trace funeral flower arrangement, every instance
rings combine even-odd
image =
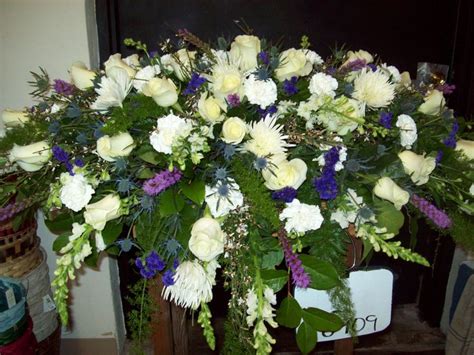
[[[67,323],[68,283],[83,264],[95,265],[100,252],[127,253],[145,282],[163,282],[163,298],[199,314],[198,321],[211,348],[216,346],[209,307],[218,273],[230,293],[223,353],[269,353],[275,341],[269,329],[279,325],[297,329],[296,338],[302,352],[307,353],[316,345],[316,331],[335,331],[352,320],[353,314],[347,285],[346,250],[353,237],[363,241],[365,255],[373,251],[428,266],[426,258],[403,246],[395,239],[407,216],[414,222],[422,216],[434,227],[462,239],[472,227],[474,142],[465,122],[445,106],[445,97],[453,88],[446,84],[412,83],[408,74],[364,51],[337,50],[324,61],[303,37],[300,48],[281,49],[253,35],[239,35],[230,43],[221,37],[214,48],[187,31],[178,32],[179,44],[163,41],[159,52],[150,53],[144,44],[129,39],[125,42],[140,53],[123,58],[120,54],[111,55],[98,72],[78,62],[70,67],[70,80],[50,80],[46,72],[33,73],[34,95],[39,103],[23,111],[6,110],[1,114],[5,128],[0,144],[2,157],[1,219],[21,220],[23,211],[41,206],[51,230],[59,234],[53,246],[60,255],[53,283],[55,300],[63,323]],[[293,287],[328,290],[335,311],[331,313],[315,308],[302,309],[292,295]],[[276,293],[283,289],[283,298],[278,306]]]

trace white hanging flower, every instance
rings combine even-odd
[[[409,115],[403,114],[398,116],[396,126],[400,128],[400,143],[403,147],[407,149],[411,149],[411,146],[416,142],[417,138],[417,128],[416,124],[412,118]]]
[[[220,181],[213,187],[211,187],[206,185],[205,190],[205,200],[210,209],[212,216],[216,218],[221,217],[227,215],[231,211],[243,205],[243,196],[237,183],[233,179],[229,179],[227,183],[223,183]]]
[[[244,93],[247,98],[251,104],[259,105],[262,110],[269,106],[273,104],[277,99],[277,87],[274,81],[270,79],[266,80],[258,80],[255,75],[252,74],[245,80],[244,85]]]
[[[276,296],[271,288],[265,286],[263,297],[263,306],[261,310],[261,317],[271,326],[275,328],[277,324],[274,320],[274,315],[275,309],[271,306],[276,304]],[[247,314],[246,320],[249,327],[253,326],[255,321],[258,316],[258,299],[255,291],[253,288],[248,291],[246,296]]]
[[[297,198],[291,202],[286,204],[285,209],[280,214],[279,219],[282,221],[286,220],[285,229],[288,233],[294,232],[299,233],[304,233],[310,230],[316,230],[320,228],[324,220],[323,216],[321,214],[319,206],[305,204],[300,202]]]
[[[395,96],[395,90],[396,86],[390,82],[389,77],[379,70],[374,72],[370,69],[367,68],[360,71],[360,72],[354,81],[354,90],[352,94],[352,97],[364,103],[371,108],[378,108],[387,107],[393,100]]]
[[[173,285],[164,287],[162,296],[166,300],[173,301],[179,306],[196,310],[202,302],[206,303],[212,300],[213,295],[212,291],[212,287],[215,283],[215,271],[220,265],[214,260],[210,261],[207,265],[206,269],[196,260],[192,261],[185,261],[178,266],[173,277],[174,283]]]
[[[190,120],[182,118],[173,114],[169,114],[169,115],[162,117],[157,120],[157,129],[150,134],[150,143],[156,151],[168,154],[172,154],[172,147],[173,145],[179,137],[188,137],[192,129],[192,123]]]
[[[336,79],[329,75],[320,72],[315,74],[311,79],[309,85],[309,91],[313,94],[319,96],[324,95],[329,96],[334,98],[336,94],[335,95],[335,91],[338,87],[338,83]]]
[[[62,173],[60,178],[63,184],[63,185],[60,191],[60,199],[63,204],[68,208],[76,212],[78,212],[84,208],[88,204],[92,197],[95,191],[82,174],[76,174],[72,176],[68,173]]]
[[[108,71],[108,75],[102,78],[98,89],[96,89],[97,94],[99,95],[96,100],[91,106],[92,109],[104,111],[112,107],[122,107],[122,103],[132,87],[132,82],[126,70],[119,67],[113,67]]]

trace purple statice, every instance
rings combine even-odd
[[[295,76],[293,76],[289,81],[288,79],[284,80],[282,87],[286,95],[291,96],[295,94],[299,91],[296,85],[298,80],[299,79]]]
[[[266,117],[267,115],[271,115],[275,114],[278,110],[276,106],[275,105],[271,105],[266,108],[267,109],[262,109],[259,107],[257,107],[257,111],[261,118],[262,117]]]
[[[164,286],[170,286],[174,285],[175,281],[174,280],[174,272],[171,270],[169,269],[165,271],[162,277],[162,281]]]
[[[229,105],[231,108],[236,107],[238,107],[241,103],[240,98],[238,94],[231,94],[227,96],[227,101]]]
[[[164,170],[159,173],[155,174],[153,178],[145,181],[143,185],[143,189],[146,194],[150,196],[155,196],[168,188],[176,183],[181,179],[182,175],[181,171],[174,167],[173,171]]]
[[[136,266],[139,270],[141,276],[146,279],[150,279],[155,276],[156,272],[153,271],[148,269],[146,265],[145,266],[140,258],[136,258],[138,259],[135,259],[135,264]]]
[[[445,95],[449,95],[453,93],[456,88],[456,86],[445,83],[446,84],[438,85],[435,89],[441,92]]]
[[[176,270],[180,264],[179,259],[177,258],[175,258],[173,262],[173,268]]]
[[[55,79],[54,81],[54,85],[53,85],[55,92],[61,95],[68,96],[73,95],[74,91],[74,86],[71,84],[65,81],[59,79]]]
[[[355,59],[347,64],[346,67],[348,71],[358,71],[366,67],[367,65],[367,64],[366,60],[362,59]]]
[[[296,287],[307,289],[306,288],[310,285],[311,281],[309,274],[305,271],[301,261],[298,257],[298,254],[294,253],[291,246],[286,237],[283,233],[279,233],[279,240],[283,248],[286,263],[288,267],[291,271],[292,280]]]
[[[331,66],[327,68],[326,71],[327,74],[333,76],[335,76],[337,72],[337,68]]]
[[[338,189],[337,182],[335,178],[335,166],[339,160],[339,147],[333,147],[328,151],[324,155],[325,164],[322,170],[322,175],[318,178],[314,178],[313,185],[319,194],[321,199],[326,200],[331,200],[336,198],[338,193]]]
[[[200,76],[199,74],[194,72],[193,74],[192,72],[191,78],[186,88],[183,92],[184,95],[191,95],[196,94],[196,93],[200,87],[204,84],[206,80],[205,78]]]
[[[456,148],[456,135],[459,130],[459,125],[457,121],[454,121],[453,124],[452,128],[447,138],[444,139],[443,142],[446,146],[453,149]]]
[[[157,251],[152,251],[145,259],[145,265],[140,257],[135,260],[135,265],[139,270],[142,277],[149,279],[155,276],[159,272],[163,270],[166,266],[166,264],[160,256],[155,252]]]
[[[431,203],[425,199],[415,194],[413,194],[411,198],[411,203],[425,215],[429,219],[438,227],[441,229],[446,229],[452,226],[452,222],[448,215],[443,211],[439,209]]]
[[[270,58],[268,52],[264,51],[260,51],[257,56],[259,61],[263,64],[265,65],[269,65],[270,61]]]
[[[378,123],[387,129],[391,129],[392,127],[392,125],[393,113],[389,112],[381,112]]]
[[[80,158],[76,158],[74,162],[74,166],[75,165],[80,168],[83,167],[85,166],[83,165],[85,165],[83,160]]]
[[[436,165],[437,167],[440,163],[442,159],[444,154],[442,150],[438,150],[435,160]]]
[[[297,190],[291,187],[285,187],[281,189],[273,192],[271,197],[275,200],[279,200],[288,203],[292,202],[297,196]]]
[[[65,163],[69,161],[69,154],[59,146],[56,145],[52,147],[52,149],[53,157],[57,160],[62,163]]]
[[[368,66],[373,72],[377,71],[377,67],[376,65],[371,63],[372,64],[367,64],[367,68]]]

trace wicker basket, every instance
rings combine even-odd
[[[13,231],[13,227],[11,221],[1,225],[0,228],[0,263],[3,263],[15,260],[15,259],[23,256],[34,248],[36,243],[36,231],[37,225],[34,219],[27,222],[17,231]]]
[[[9,261],[0,264],[0,275],[15,278],[19,278],[26,274],[38,266],[41,262],[42,258],[42,254],[38,247],[39,247],[39,238],[35,237],[35,243],[33,248],[24,254],[24,255]]]
[[[40,247],[41,261],[39,265],[21,278],[21,281],[27,290],[27,302],[30,315],[33,321],[33,331],[38,342],[40,342],[52,334],[58,326],[57,311],[44,311],[43,298],[46,296],[52,297],[52,293],[50,284],[49,271],[47,263],[47,256],[45,250]]]

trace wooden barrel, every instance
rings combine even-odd
[[[49,275],[49,269],[46,262],[47,258],[46,253],[43,248],[39,247],[41,260],[37,267],[21,277],[21,281],[26,289],[27,291],[27,302],[30,315],[33,321],[33,331],[38,342],[40,342],[52,334],[58,326],[58,316],[56,311],[47,308],[45,309],[46,300],[52,300],[52,294]]]

